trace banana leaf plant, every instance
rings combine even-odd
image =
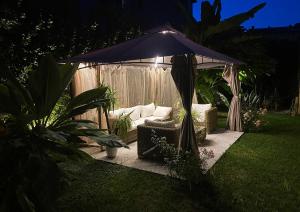
[[[261,3],[251,8],[247,11],[239,13],[225,19],[221,17],[222,3],[224,2],[220,0],[214,0],[212,1],[202,0],[199,8],[201,16],[199,22],[187,11],[182,2],[178,1],[178,5],[181,12],[186,21],[184,28],[185,34],[194,41],[200,44],[238,59],[248,64],[242,66],[245,71],[250,74],[253,73],[258,76],[272,74],[276,63],[266,52],[264,41],[262,36],[251,32],[253,30],[246,30],[243,26],[244,23],[252,18],[266,6],[266,3]],[[229,2],[224,1],[225,4]]]
[[[225,81],[222,77],[222,73],[220,70],[216,70],[210,69],[212,70],[203,70],[198,72],[197,74],[195,86],[196,88],[196,92],[198,100],[199,103],[203,103],[207,104],[210,103],[215,106],[219,104],[223,104],[224,105],[228,108],[230,103],[227,97],[227,96],[231,95],[231,92],[229,87]]]
[[[69,84],[78,66],[69,64],[61,65],[57,64],[51,56],[46,56],[41,61],[36,70],[32,70],[27,83],[23,85],[18,82],[9,71],[2,69],[1,74],[2,80],[0,84],[0,163],[1,170],[0,179],[0,211],[56,211],[54,202],[57,197],[61,187],[61,183],[64,173],[58,166],[59,160],[57,156],[61,155],[68,158],[86,159],[88,156],[77,148],[77,144],[84,143],[84,137],[88,137],[102,145],[113,145],[117,147],[128,147],[120,141],[119,137],[97,129],[96,124],[88,120],[77,120],[73,118],[91,109],[107,105],[110,100],[105,98],[108,87],[103,85],[97,88],[85,92],[71,99],[69,103],[63,108],[53,117],[54,108]]]
[[[266,3],[261,3],[255,6],[249,10],[235,15],[221,21],[221,13],[222,5],[221,0],[214,0],[213,2],[205,0],[201,2],[200,12],[201,16],[201,20],[197,21],[195,19],[185,8],[181,2],[178,2],[178,6],[181,12],[185,18],[187,22],[185,29],[186,33],[196,42],[203,44],[207,44],[208,41],[216,35],[222,34],[227,32],[231,30],[234,30],[238,28],[242,29],[241,25],[246,21],[254,17],[256,13],[266,6]]]

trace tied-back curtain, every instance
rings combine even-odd
[[[236,66],[234,65],[226,65],[223,73],[223,77],[228,83],[231,89],[233,95],[230,106],[227,119],[227,124],[230,130],[237,131],[242,131],[241,112],[241,108],[239,95],[240,91],[240,82],[238,76],[238,71]]]
[[[182,122],[181,131],[179,141],[179,147],[184,151],[192,151],[195,155],[199,155],[199,151],[197,146],[194,127],[193,122],[191,111],[192,101],[194,92],[195,76],[195,72],[193,60],[194,57],[190,55],[186,56],[182,55],[180,56],[174,56],[172,59],[172,68],[171,73],[177,88],[182,100],[182,103],[186,113]]]

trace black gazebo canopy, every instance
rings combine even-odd
[[[197,65],[210,64],[213,66],[218,66],[226,64],[241,64],[241,62],[237,60],[215,51],[207,48],[192,41],[185,36],[185,35],[169,26],[164,26],[153,29],[147,32],[142,36],[110,47],[98,50],[85,54],[76,56],[68,60],[70,62],[82,62],[104,64],[123,63],[157,63],[165,65],[171,65],[170,57],[175,55],[192,54],[196,56],[197,61]],[[156,61],[158,57],[160,61]]]
[[[182,125],[180,139],[180,147],[185,151],[193,151],[197,156],[199,152],[196,142],[194,127],[191,112],[192,99],[194,91],[195,73],[196,64],[198,68],[224,67],[225,65],[242,64],[242,62],[202,46],[190,40],[183,34],[169,26],[164,27],[159,27],[146,32],[143,36],[106,48],[98,50],[71,58],[67,62],[76,62],[91,63],[99,65],[117,64],[132,65],[148,65],[154,63],[161,66],[172,66],[171,74],[181,97],[183,106],[186,112]]]

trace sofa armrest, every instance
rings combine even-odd
[[[151,126],[147,126],[144,124],[140,124],[142,125],[138,125],[137,128],[141,129],[145,129],[157,131],[161,131],[163,132],[165,131],[170,132],[168,131],[172,132],[177,131],[181,129],[181,126],[180,125],[173,127],[161,127]]]
[[[217,126],[217,109],[216,107],[212,107],[212,108],[206,111],[205,112],[205,125],[207,134],[208,134],[215,130]]]
[[[179,138],[180,134],[180,125],[179,127],[169,128],[156,127],[150,126],[146,126],[143,124],[137,126],[137,140],[138,140],[137,144],[138,156],[140,159],[145,158],[153,158],[153,156],[149,155],[147,156],[143,154],[155,146],[155,144],[151,141],[152,131],[153,130],[154,130],[157,136],[160,137],[166,137],[166,141],[170,144],[172,144],[176,147],[178,147]],[[157,155],[159,159],[160,157],[161,159],[161,153],[160,155],[159,150],[156,150],[154,154],[154,159]]]

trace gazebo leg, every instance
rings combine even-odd
[[[107,110],[105,108],[104,110],[105,117],[106,119],[107,127],[109,134],[111,134],[111,130],[109,122]]]

